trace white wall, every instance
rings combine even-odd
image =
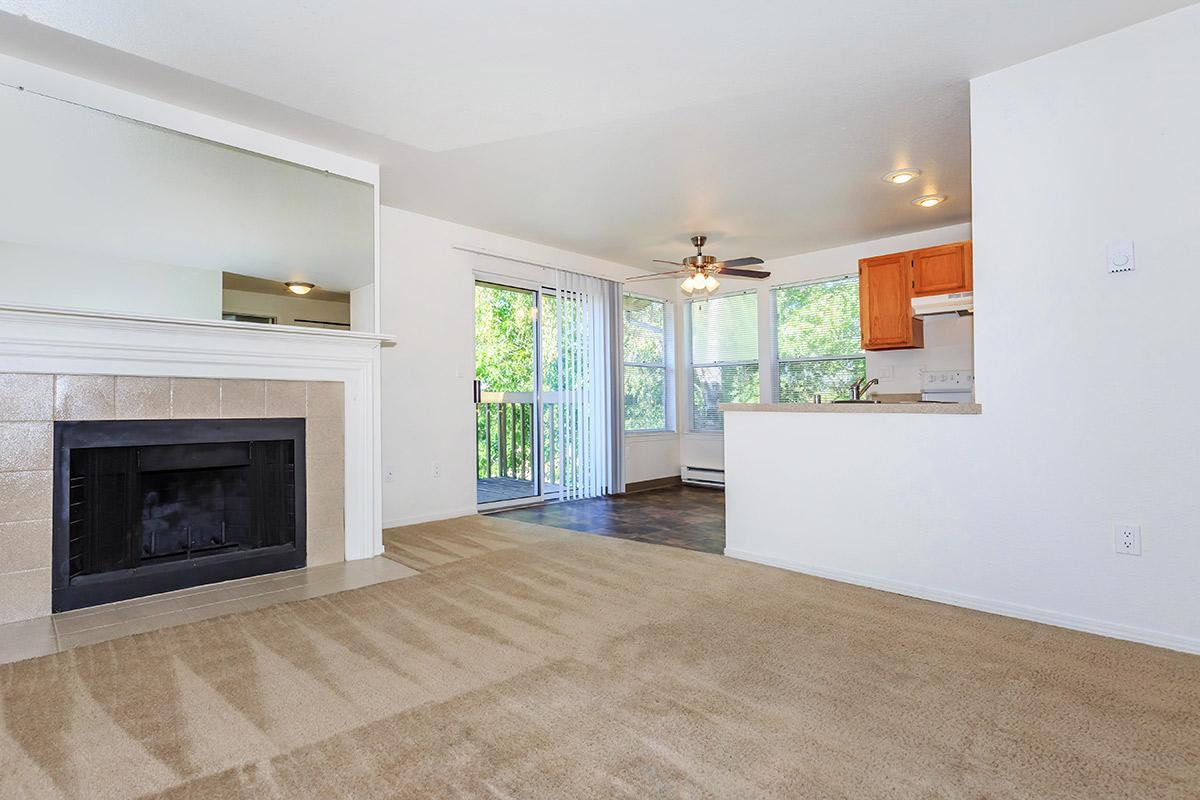
[[[756,288],[758,293],[761,398],[769,402],[772,378],[768,366],[772,355],[771,293],[774,287],[856,273],[859,259],[971,239],[971,224],[965,223],[863,242],[769,261],[763,268],[771,271],[771,278],[761,282],[725,280],[720,294]],[[973,368],[972,345],[973,317],[938,316],[925,321],[925,347],[918,350],[871,352],[866,355],[867,377],[879,377],[881,383],[875,391],[886,393],[911,393],[920,391],[921,370],[968,369]],[[687,383],[690,378],[685,370],[680,372],[679,418],[683,421],[680,452],[684,464],[716,468],[723,467],[723,436],[719,433],[689,433],[686,424],[689,418]],[[686,340],[681,302],[676,338],[682,343]]]
[[[350,293],[351,317],[351,329],[359,331],[376,331],[375,316],[375,299],[374,284],[367,285],[354,289]]]
[[[455,245],[483,249],[619,281],[637,272],[628,267],[387,207],[381,207],[380,329],[398,338],[398,346],[382,351],[383,497],[385,526],[475,513],[474,416],[471,387],[474,372],[474,275],[477,270],[521,280],[545,280],[548,273],[539,267],[454,250]],[[627,481],[677,474],[678,448],[676,436],[628,437]],[[639,293],[657,294],[657,284],[638,284]],[[662,464],[673,465],[669,472],[654,474]],[[433,477],[435,462],[441,475]]]
[[[1200,470],[1200,418],[1190,402],[1200,388],[1190,324],[1200,286],[1200,244],[1196,216],[1200,203],[1200,105],[1195,102],[1195,76],[1200,74],[1200,6],[1194,6],[973,81],[972,102],[975,283],[978,294],[975,348],[981,416],[731,414],[727,416],[728,548],[743,556],[960,604],[1200,652],[1200,501],[1193,485]],[[1137,271],[1110,276],[1105,265],[1105,243],[1116,238],[1136,240]],[[1133,557],[1115,554],[1113,524],[1140,523],[1144,555]]]
[[[135,261],[0,241],[0,305],[37,305],[64,308],[89,309],[158,316],[203,319],[221,319],[222,276],[220,272]]]

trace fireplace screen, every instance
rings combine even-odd
[[[303,419],[267,420],[208,420],[57,423],[56,430],[55,611],[304,565],[303,492]]]

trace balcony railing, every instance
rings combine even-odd
[[[558,489],[560,467],[558,421],[559,407],[557,403],[543,402],[541,425],[543,432],[540,449],[535,447],[538,425],[533,393],[495,392],[481,392],[476,407],[476,460],[480,502],[520,498],[537,494],[535,465],[538,458],[542,460],[542,486],[550,494]]]
[[[532,393],[496,393],[483,392],[477,407],[477,475],[478,479],[509,478],[532,481],[534,477],[534,434],[536,430],[536,419]]]

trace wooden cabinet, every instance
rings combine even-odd
[[[913,316],[912,297],[972,291],[972,247],[969,241],[863,259],[859,263],[860,314],[863,350],[915,349],[923,347],[923,321]]]
[[[898,253],[860,260],[859,266],[860,316],[863,350],[877,350],[919,348],[923,346],[923,322],[913,317],[911,302],[912,293],[911,260],[909,253]]]
[[[972,291],[972,255],[971,242],[967,241],[920,250],[912,252],[913,296],[923,296]]]

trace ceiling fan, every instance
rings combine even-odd
[[[669,264],[681,268],[674,271],[628,278],[626,282],[658,279],[680,275],[687,275],[680,288],[689,295],[697,292],[712,294],[720,287],[716,275],[762,279],[770,276],[771,272],[741,268],[764,263],[762,259],[750,257],[719,261],[713,256],[703,254],[702,249],[708,238],[703,235],[691,236],[691,243],[696,249],[696,255],[687,257],[680,262],[674,262],[655,259],[655,263]]]

